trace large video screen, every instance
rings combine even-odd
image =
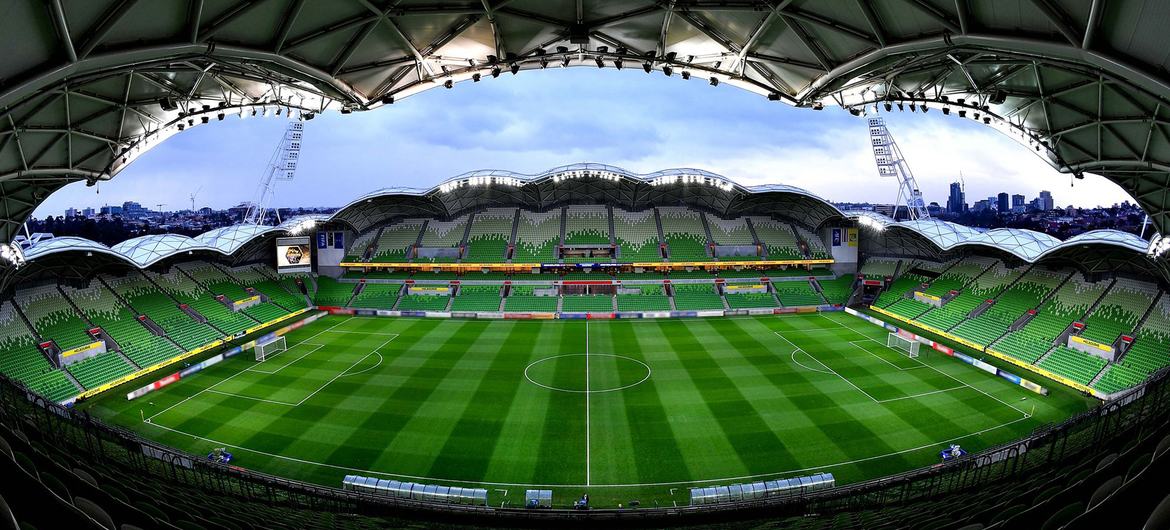
[[[309,236],[301,237],[285,237],[276,239],[276,268],[278,273],[311,272],[312,253]]]

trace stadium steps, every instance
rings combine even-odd
[[[367,262],[371,261],[374,255],[376,255],[379,249],[379,242],[387,225],[381,225],[378,229],[375,235],[369,245],[366,251],[363,255],[364,257],[363,261]]]
[[[427,231],[427,228],[431,220],[429,219],[422,220],[423,221],[415,241],[413,245],[407,248],[407,253],[408,261],[413,263],[417,257],[417,248],[422,247],[423,238]]]
[[[745,223],[753,240],[753,244],[757,246],[757,248],[762,248],[765,260],[767,256],[766,244],[764,246],[755,229],[754,224],[750,216],[745,216]]]
[[[717,287],[719,298],[723,306],[723,310],[730,310],[730,305],[726,299],[726,295],[722,287]]]
[[[712,259],[718,260],[719,258],[714,256],[713,247],[715,240],[712,234],[706,212],[700,212],[699,217],[706,237],[706,241],[704,247],[708,249]]]
[[[812,259],[811,248],[806,240],[804,240],[800,231],[795,229],[793,225],[793,234],[797,243],[797,247],[803,256],[804,259]]]
[[[656,227],[658,232],[660,253],[664,254],[664,259],[669,260],[670,258],[670,251],[668,245],[666,245],[666,240],[664,231],[662,226],[660,213],[657,207],[652,209]]]
[[[96,327],[94,324],[75,302],[67,295],[60,285],[57,285],[56,288],[62,299],[64,299],[82,321],[91,329]]]
[[[775,287],[770,280],[767,285],[769,295],[771,296],[776,307],[785,307],[781,302],[778,295]]]
[[[1078,320],[1084,322],[1098,307],[1106,297],[1106,296],[1113,288],[1117,283],[1117,278],[1113,278],[1109,285],[1104,289],[1102,291],[1095,301],[1089,307],[1085,312]]]
[[[1036,365],[1040,365],[1041,362],[1044,361],[1056,351],[1059,346],[1053,344],[1047,351],[1036,359],[1032,364]]]
[[[674,296],[673,297],[674,292],[673,287],[667,287],[664,283],[663,287],[665,294],[667,292],[670,309],[672,311],[677,311],[677,308]]]
[[[520,210],[518,207],[514,213],[511,231],[507,244],[506,259],[507,263],[512,263],[512,259],[515,253],[515,246],[519,230],[520,214]]]
[[[612,205],[607,205],[606,208],[607,221],[609,232],[611,246],[616,247],[617,243],[616,239],[613,209]],[[611,262],[616,262],[616,256],[611,256]]]
[[[464,227],[464,231],[459,246],[459,255],[455,262],[462,263],[468,249],[468,242],[470,237],[472,225],[473,225],[475,216],[475,211],[467,215],[467,220]]]
[[[110,351],[112,351],[118,355],[122,360],[124,362],[132,367],[136,371],[142,369],[142,367],[127,356],[119,349],[114,349]]]
[[[1134,332],[1136,335],[1137,330],[1141,330],[1155,309],[1159,306],[1162,299],[1168,295],[1164,292],[1160,291],[1158,296],[1154,298],[1150,305],[1143,314],[1134,328]]]

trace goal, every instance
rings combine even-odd
[[[256,361],[263,361],[270,356],[287,349],[285,337],[280,336],[263,343],[257,342],[254,349]]]
[[[915,340],[911,340],[901,336],[896,333],[889,333],[887,337],[887,347],[898,350],[905,351],[910,358],[918,358],[921,343]]]

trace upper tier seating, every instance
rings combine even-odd
[[[723,310],[724,306],[713,285],[709,284],[676,284],[671,287],[675,304],[677,310],[682,311],[709,310]]]
[[[483,312],[499,312],[502,299],[500,286],[484,285],[461,285],[452,303],[451,310],[456,311]]]
[[[941,275],[932,281],[925,292],[932,295],[941,296],[948,294],[951,290],[960,290],[977,276],[989,268],[996,261],[989,258],[977,257],[961,261],[948,269]]]
[[[991,299],[1016,279],[1025,271],[1027,267],[1008,268],[1002,262],[996,261],[961,288],[960,294],[942,307],[929,312],[918,318],[922,322],[942,330],[950,330],[961,326],[969,313],[989,299]],[[969,325],[965,330],[969,333],[974,332],[981,338],[994,331],[981,323]],[[959,264],[952,269],[958,276],[983,266],[982,262],[967,270],[960,271]],[[1002,331],[993,335],[991,339],[998,337]],[[963,336],[957,328],[955,333]]]
[[[810,259],[830,259],[831,255],[822,238],[818,235],[798,225],[793,225],[798,236],[806,242],[808,246],[810,255]]]
[[[664,236],[668,246],[671,261],[706,261],[710,259],[707,248],[707,238],[699,212],[683,207],[659,207],[658,210]]]
[[[802,306],[819,306],[824,304],[822,297],[815,291],[807,280],[793,280],[791,281],[781,281],[771,282],[774,288],[777,296],[783,306],[789,307]],[[730,304],[731,300],[728,298]]]
[[[423,247],[446,248],[457,248],[461,245],[467,226],[468,217],[466,215],[450,221],[430,220],[423,231],[421,245]],[[456,258],[446,257],[434,257],[428,258],[418,257],[415,261],[438,262],[454,262]]]
[[[370,261],[382,263],[399,263],[406,262],[410,257],[407,252],[417,241],[422,224],[420,219],[407,219],[383,228],[377,239],[377,249]]]
[[[561,212],[558,208],[551,211],[542,213],[526,211],[520,211],[515,245],[512,259],[512,263],[536,263],[553,262],[556,258],[553,251],[560,245]]]
[[[112,337],[124,354],[141,367],[147,367],[179,355],[182,351],[164,337],[155,335],[138,321],[133,311],[126,307],[98,281],[94,280],[87,288],[77,289],[66,286],[61,287],[65,292],[96,326],[101,328]]]
[[[223,295],[232,300],[240,300],[251,296],[239,282],[223,273],[220,269],[206,262],[180,264],[176,266],[186,272],[199,283],[216,295]]]
[[[347,253],[343,260],[345,262],[355,262],[360,261],[365,252],[374,239],[377,234],[377,230],[373,229],[356,236],[350,245]]]
[[[639,262],[656,262],[663,261],[659,245],[659,235],[653,209],[636,212],[629,212],[618,209],[613,209],[613,216],[615,240],[619,248],[619,261],[628,263]]]
[[[893,276],[901,263],[903,272],[909,270],[908,264],[902,264],[906,260],[896,258],[876,257],[872,257],[865,260],[858,272],[863,275],[866,279],[875,280],[882,280],[887,277]]]
[[[791,226],[787,223],[766,217],[754,216],[751,219],[757,235],[767,250],[767,256],[769,260],[802,260],[806,258],[799,248],[796,236]]]
[[[1112,344],[1122,334],[1132,333],[1142,317],[1156,298],[1159,292],[1156,285],[1127,278],[1118,278],[1115,284],[1105,295],[1097,306],[1085,320],[1085,328],[1082,333],[1083,337],[1105,344]]]
[[[982,315],[959,324],[952,332],[960,337],[982,345],[989,345],[1005,333],[1012,324],[1029,310],[1039,305],[1041,301],[1067,277],[1067,273],[1055,273],[1038,268],[1034,268],[1023,275],[1019,280],[997,296],[994,303]]]
[[[74,309],[60,293],[54,283],[38,287],[20,290],[15,293],[14,300],[23,311],[43,340],[54,340],[62,351],[69,350],[92,343],[94,339],[87,334],[88,324],[82,320]]]
[[[391,309],[394,305],[398,298],[402,285],[397,283],[390,284],[378,283],[367,283],[359,294],[355,296],[349,304],[350,307],[381,309]]]
[[[185,349],[190,350],[223,337],[220,333],[206,324],[200,323],[179,309],[175,301],[159,290],[139,272],[132,272],[124,277],[106,277],[106,282],[136,310],[148,316],[166,332],[168,336]]]
[[[467,245],[462,262],[503,263],[512,231],[513,221],[516,215],[516,208],[489,208],[475,214],[468,237]]]
[[[733,219],[723,219],[711,214],[706,214],[708,225],[710,229],[714,244],[722,246],[741,245],[754,245],[755,241],[745,217],[741,217]]]
[[[55,401],[62,400],[78,393],[78,389],[69,381],[63,373],[53,367],[37,347],[34,336],[22,319],[18,316],[10,300],[0,304],[0,373],[22,382],[29,388]]]
[[[567,206],[565,224],[565,245],[585,244],[592,245],[610,245],[610,237],[608,208],[602,205]]]

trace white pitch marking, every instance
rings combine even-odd
[[[915,366],[910,368],[902,368],[883,358],[856,343],[868,341],[875,343],[888,348],[888,346],[882,345],[878,340],[867,338],[863,340],[853,341],[849,341],[850,344],[860,349],[873,356],[879,360],[889,365],[895,369],[901,371],[905,371],[919,369],[925,367],[924,363],[919,362],[919,366]]]
[[[315,346],[317,347],[311,350],[290,362],[272,371],[258,370],[251,367],[245,368],[246,371],[271,375],[279,372],[320,349],[324,345],[316,344],[311,344],[303,342],[295,345],[293,347],[301,345],[311,346]],[[276,355],[267,358],[256,365],[262,364],[276,357]],[[288,351],[287,347],[286,350],[277,353],[284,353]]]
[[[585,354],[586,366],[586,387],[585,391],[586,399],[586,465],[587,477],[586,486],[591,483],[591,457],[590,416],[590,379],[589,356],[589,321],[586,319],[586,350]]]

